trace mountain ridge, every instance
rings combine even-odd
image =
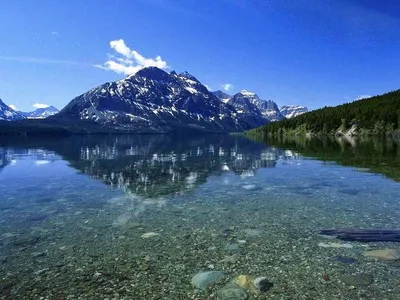
[[[194,129],[217,132],[241,131],[249,129],[265,124],[266,120],[256,115],[249,119],[241,117],[233,106],[223,103],[193,76],[187,72],[178,74],[173,71],[169,73],[155,67],[147,67],[123,79],[113,82],[102,84],[75,98],[54,117],[61,117],[85,120],[92,120],[106,126],[128,131],[141,131],[145,129],[152,132],[165,133],[171,132],[176,128],[188,126]]]
[[[39,108],[35,110],[30,112],[26,112],[18,111],[19,113],[23,115],[29,119],[41,119],[46,118],[53,115],[57,114],[59,111],[57,108],[51,105],[50,106],[43,108]]]

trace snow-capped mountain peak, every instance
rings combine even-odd
[[[290,105],[286,105],[281,107],[280,110],[283,116],[284,116],[287,118],[293,118],[304,113],[308,112],[308,108],[303,106]]]
[[[74,99],[60,112],[60,116],[65,117],[92,120],[107,126],[120,129],[139,132],[167,132],[172,131],[176,128],[185,128],[189,127],[214,131],[240,131],[262,125],[266,122],[260,117],[256,117],[251,120],[246,120],[240,116],[236,110],[231,106],[223,103],[193,76],[186,72],[179,74],[172,72],[168,73],[156,67],[150,67],[140,70],[135,74],[118,81],[103,84]]]
[[[45,108],[39,108],[33,111],[29,112],[18,112],[23,115],[29,119],[43,119],[56,114],[60,111],[59,110],[53,106],[49,106]]]
[[[243,90],[240,91],[240,94],[244,95],[242,96],[251,97],[257,97],[258,99],[258,96],[254,93],[243,89]]]

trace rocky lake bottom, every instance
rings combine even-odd
[[[400,211],[400,184],[380,175],[358,169],[307,158],[293,152],[260,145],[247,146],[253,142],[231,139],[221,145],[204,141],[177,149],[171,154],[172,149],[142,153],[147,140],[136,150],[129,146],[134,142],[112,143],[103,147],[84,142],[75,156],[39,148],[3,147],[3,166],[0,170],[0,299],[303,299],[400,299],[400,243],[378,242],[365,243],[339,240],[333,236],[320,235],[320,230],[349,228],[364,229],[399,229]]]

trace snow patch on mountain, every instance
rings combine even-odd
[[[8,106],[0,99],[0,120],[10,121],[14,121],[18,120],[25,119],[25,116],[24,116],[18,112],[13,110],[13,109]]]
[[[53,106],[49,106],[45,108],[39,108],[31,112],[18,112],[23,115],[29,119],[43,119],[56,114],[60,111],[59,110]]]
[[[308,108],[303,106],[289,105],[287,105],[282,107],[281,106],[280,110],[283,116],[288,119],[293,118],[304,113],[308,112]]]

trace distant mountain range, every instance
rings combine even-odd
[[[292,118],[308,111],[307,107],[301,106],[296,106],[290,105],[284,106],[279,109],[277,105],[274,101],[270,100],[264,100],[260,99],[258,95],[252,92],[244,90],[234,95],[230,95],[219,90],[212,93],[219,98],[222,102],[230,104],[236,108],[239,114],[248,114],[257,115],[262,117],[272,122],[281,120],[287,118]]]
[[[178,74],[174,71],[168,73],[156,67],[147,67],[121,80],[105,83],[75,98],[63,108],[60,112],[53,106],[38,109],[32,112],[17,112],[8,107],[3,102],[3,115],[2,120],[12,121],[24,119],[47,119],[45,123],[24,121],[20,122],[20,128],[12,129],[9,125],[7,128],[16,132],[25,132],[33,123],[36,132],[39,127],[45,126],[48,130],[52,127],[67,131],[92,132],[98,132],[102,130],[109,132],[165,133],[195,131],[212,132],[240,132],[261,126],[270,122],[292,117],[308,110],[302,106],[286,106],[283,114],[279,109],[276,103],[271,100],[262,100],[254,93],[244,90],[234,95],[230,95],[221,91],[211,92],[195,77],[187,72]]]
[[[39,108],[33,111],[29,112],[23,112],[19,111],[19,113],[23,115],[29,119],[43,119],[56,114],[60,111],[59,110],[53,106],[48,106],[50,107],[43,108]]]

